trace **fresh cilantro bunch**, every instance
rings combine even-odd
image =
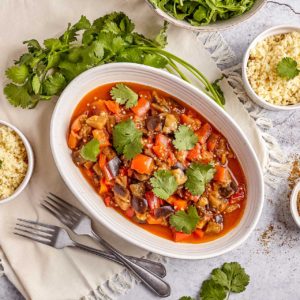
[[[240,293],[244,291],[248,285],[250,280],[249,276],[241,266],[238,262],[232,262],[230,263],[224,263],[221,268],[217,268],[212,271],[209,279],[204,281],[201,288],[200,295],[200,300],[228,300],[231,293]],[[183,296],[178,300],[195,300],[192,298],[187,296]]]
[[[142,132],[136,128],[135,123],[130,119],[128,119],[119,123],[113,128],[113,145],[116,150],[119,154],[123,154],[127,159],[131,159],[138,154],[142,152],[142,142],[141,140],[142,136]]]
[[[300,71],[298,68],[297,62],[292,58],[288,57],[285,57],[278,63],[277,68],[277,72],[279,76],[288,80],[290,80],[294,78],[299,75]]]
[[[189,234],[195,230],[197,224],[200,219],[196,207],[190,205],[187,211],[188,212],[182,211],[177,211],[175,214],[171,215],[170,219],[169,221],[171,226],[175,228],[177,232],[178,231],[183,232]]]
[[[41,101],[48,101],[54,96],[58,96],[70,81],[81,73],[95,66],[113,62],[131,62],[169,70],[188,81],[187,77],[181,72],[179,66],[184,68],[199,80],[203,88],[222,107],[222,97],[214,85],[210,83],[200,71],[185,61],[163,49],[167,43],[167,22],[154,39],[150,39],[134,31],[134,24],[123,12],[114,12],[97,19],[92,23],[83,15],[75,25],[69,24],[64,34],[57,38],[51,38],[44,40],[43,45],[34,39],[23,42],[27,45],[27,51],[16,61],[14,65],[6,70],[6,75],[11,81],[3,90],[10,104],[14,106],[25,108],[34,108]],[[127,107],[131,107],[136,99],[131,95],[126,102]],[[117,99],[119,94],[123,88],[115,95]]]

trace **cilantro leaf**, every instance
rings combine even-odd
[[[169,22],[165,21],[163,27],[160,31],[158,35],[155,37],[154,41],[157,45],[157,46],[161,48],[165,48],[167,45],[167,35],[168,23]]]
[[[117,103],[121,104],[125,104],[125,106],[127,109],[133,107],[137,104],[138,98],[138,94],[136,93],[131,89],[127,86],[122,83],[118,83],[115,87],[114,86],[110,92],[112,99],[116,100]]]
[[[48,76],[48,78],[44,81],[43,88],[44,91],[46,95],[50,96],[55,95],[62,91],[63,89],[66,85],[66,81],[64,77],[61,73],[57,72],[52,75]]]
[[[137,129],[134,122],[130,118],[117,124],[113,129],[113,145],[116,150],[119,154],[123,154],[127,159],[131,159],[138,154],[142,152],[142,144],[141,140],[142,136],[142,132]]]
[[[171,172],[172,171],[166,170],[159,170],[154,173],[154,177],[151,178],[150,181],[153,188],[153,191],[156,196],[162,199],[167,199],[176,191],[178,186],[175,178]]]
[[[204,191],[207,183],[209,183],[213,178],[215,172],[215,168],[211,165],[210,164],[206,165],[198,163],[192,163],[186,171],[187,179],[185,186],[192,194],[193,195],[197,195],[201,196]]]
[[[227,294],[224,287],[212,280],[207,280],[203,282],[200,293],[200,299],[203,300],[223,300],[225,299]]]
[[[192,206],[190,206],[187,212],[183,211],[178,211],[173,215],[171,216],[169,221],[171,226],[175,228],[177,232],[178,231],[181,231],[188,234],[194,231],[198,222],[200,218],[197,211],[196,207]]]
[[[288,80],[292,79],[299,75],[300,71],[297,67],[297,63],[294,59],[289,57],[285,57],[278,63],[277,68],[277,72],[279,76]]]
[[[175,139],[173,142],[174,146],[179,150],[189,150],[193,148],[195,148],[194,147],[198,141],[198,137],[197,136],[193,131],[192,129],[185,125],[180,125],[178,129],[175,133]]]
[[[162,56],[161,56],[157,54],[146,54],[144,58],[143,64],[157,68],[165,68],[168,63],[168,60]]]
[[[195,299],[189,296],[183,296],[178,300],[195,300]]]
[[[35,94],[38,94],[40,90],[41,86],[41,83],[39,78],[37,74],[35,74],[32,80],[32,88]]]
[[[6,96],[10,104],[14,106],[19,106],[23,108],[33,108],[36,104],[36,100],[30,96],[27,90],[24,86],[18,86],[12,83],[9,84],[4,87],[4,93]]]
[[[13,66],[7,69],[5,73],[7,77],[13,81],[15,83],[19,84],[23,84],[27,78],[29,74],[29,73],[28,69],[26,65],[21,65],[19,66],[15,65],[17,66]]]
[[[94,138],[82,147],[80,151],[80,155],[86,160],[94,162],[98,161],[97,160],[97,156],[99,155],[100,151],[100,144],[98,140]]]

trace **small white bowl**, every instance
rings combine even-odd
[[[292,216],[295,222],[298,226],[300,229],[300,216],[297,207],[297,203],[298,193],[300,193],[300,179],[297,184],[295,186],[290,197],[290,208]]]
[[[218,31],[230,28],[231,27],[243,23],[259,11],[267,1],[265,0],[256,0],[252,8],[248,11],[241,15],[233,17],[227,20],[221,20],[207,25],[195,26],[191,25],[191,24],[184,20],[179,20],[174,17],[166,12],[160,9],[155,7],[149,0],[146,0],[150,7],[160,16],[170,23],[174,25],[188,30],[197,31]]]
[[[3,125],[8,127],[15,131],[21,139],[25,147],[27,153],[28,165],[27,171],[25,176],[23,180],[11,196],[2,200],[0,200],[0,205],[11,201],[21,194],[21,193],[26,187],[29,182],[33,172],[34,164],[34,156],[32,148],[28,140],[22,132],[17,128],[11,124],[5,121],[1,120],[0,121],[0,125]]]
[[[244,84],[245,89],[250,98],[257,104],[262,107],[271,110],[280,110],[284,111],[291,110],[300,109],[300,104],[297,104],[285,106],[281,105],[276,105],[268,102],[261,97],[256,94],[249,82],[247,74],[247,66],[251,50],[256,47],[257,43],[265,39],[270,36],[287,33],[295,31],[300,31],[300,26],[284,25],[280,25],[278,26],[272,27],[263,32],[255,38],[249,46],[243,57],[242,70],[242,76]]]
[[[264,187],[262,173],[256,156],[245,135],[233,119],[201,90],[177,77],[162,70],[142,65],[130,63],[112,63],[90,69],[84,72],[74,79],[65,89],[61,95],[55,107],[52,117],[50,129],[50,141],[52,152],[56,165],[66,184],[82,204],[89,210],[93,217],[119,236],[136,245],[146,249],[166,256],[185,259],[202,259],[220,255],[232,250],[246,240],[255,227],[261,214],[264,200]],[[71,152],[67,145],[66,136],[69,127],[69,123],[74,110],[82,98],[92,90],[99,86],[114,82],[131,82],[141,84],[162,90],[183,101],[198,111],[220,131],[224,134],[239,159],[247,181],[247,202],[244,214],[238,225],[225,235],[211,242],[197,244],[177,243],[157,236],[143,229],[129,221],[113,209],[107,208],[99,196],[85,179],[72,161]]]

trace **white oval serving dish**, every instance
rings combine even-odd
[[[11,201],[21,194],[21,192],[25,189],[29,182],[31,178],[33,172],[34,164],[34,156],[32,148],[28,140],[22,132],[17,128],[11,124],[5,121],[1,120],[0,121],[0,125],[3,125],[8,127],[15,131],[21,139],[25,147],[27,153],[28,165],[27,171],[25,176],[22,182],[21,183],[11,196],[2,200],[0,200],[0,205]]]
[[[300,109],[300,104],[288,105],[289,106],[277,105],[268,102],[258,95],[256,93],[253,89],[248,79],[247,72],[247,66],[251,50],[256,47],[257,43],[267,38],[267,37],[279,34],[282,34],[294,31],[300,31],[300,26],[284,25],[280,25],[278,26],[272,27],[264,31],[255,38],[251,43],[245,53],[243,58],[242,69],[242,76],[245,89],[250,98],[257,104],[262,107],[271,110],[278,110],[284,111],[291,110]]]
[[[56,165],[65,182],[73,193],[90,212],[93,217],[122,238],[140,247],[166,256],[185,259],[204,259],[223,254],[235,248],[245,241],[256,225],[262,211],[264,195],[263,178],[259,164],[255,154],[247,139],[233,119],[207,96],[197,88],[170,74],[165,71],[142,65],[127,63],[113,63],[91,69],[81,74],[68,85],[60,97],[53,113],[50,131],[51,147]],[[135,225],[114,210],[106,207],[100,197],[83,177],[72,161],[71,152],[68,148],[66,140],[70,119],[76,106],[85,95],[98,86],[114,82],[132,82],[150,86],[164,91],[185,102],[197,110],[220,131],[224,134],[238,157],[245,174],[248,188],[248,197],[244,215],[237,227],[224,236],[214,241],[198,244],[176,243],[157,236]]]
[[[218,21],[207,25],[197,26],[192,25],[188,22],[184,20],[179,20],[174,17],[166,12],[165,12],[159,8],[157,8],[148,0],[146,0],[149,6],[160,16],[170,23],[174,25],[188,30],[197,31],[217,31],[224,30],[242,23],[246,21],[262,9],[267,0],[256,0],[253,6],[250,10],[243,14],[238,16],[233,17],[227,20]]]

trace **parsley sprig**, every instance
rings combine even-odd
[[[152,185],[154,194],[158,197],[165,200],[169,198],[177,189],[178,185],[174,176],[169,170],[159,170],[154,173],[154,178],[153,176],[150,180],[151,184]]]
[[[123,83],[119,83],[114,87],[113,87],[110,93],[112,98],[112,99],[116,100],[116,102],[123,105],[125,104],[125,106],[127,109],[133,107],[137,104],[138,98],[138,94],[134,92],[134,91],[124,84]]]
[[[186,171],[187,179],[185,186],[191,193],[193,195],[197,195],[201,196],[204,191],[207,183],[209,183],[213,178],[215,172],[215,168],[212,165],[208,164],[206,165],[198,163],[192,163]]]
[[[222,107],[221,97],[214,85],[212,85],[200,71],[185,61],[167,51],[163,50],[167,43],[166,36],[167,22],[155,39],[150,39],[134,31],[134,24],[123,12],[114,12],[97,19],[92,23],[83,15],[75,25],[69,24],[66,30],[60,37],[45,39],[42,45],[35,39],[25,41],[28,51],[21,56],[15,65],[6,70],[6,75],[11,81],[3,90],[10,104],[24,108],[33,108],[41,101],[49,100],[54,96],[59,95],[70,81],[82,72],[96,66],[113,62],[129,62],[148,65],[153,67],[170,70],[185,80],[190,81],[183,73],[180,68],[184,68],[200,82],[203,89]],[[131,108],[135,100],[127,100],[126,105]]]
[[[142,142],[141,140],[142,136],[142,132],[136,128],[135,124],[130,118],[117,124],[113,129],[113,145],[116,150],[119,154],[123,154],[127,159],[131,159],[138,154],[142,152]]]
[[[294,78],[299,75],[300,71],[298,68],[297,62],[292,58],[290,57],[285,57],[278,63],[277,68],[277,72],[279,76],[288,80],[290,80]]]
[[[231,293],[240,293],[244,291],[248,285],[250,280],[249,276],[241,266],[238,262],[231,262],[229,263],[225,263],[219,268],[213,270],[209,279],[204,281],[201,288],[200,295],[200,300],[228,300]],[[178,300],[194,300],[194,298],[187,296],[183,296]]]
[[[198,141],[198,137],[197,136],[192,129],[185,125],[181,125],[175,133],[175,140],[173,140],[173,143],[175,147],[179,150],[189,150],[193,148],[195,148],[194,147]]]

